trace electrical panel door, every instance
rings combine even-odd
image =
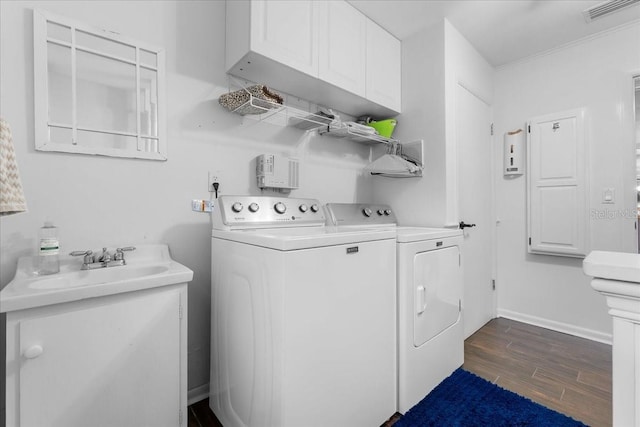
[[[578,257],[583,257],[588,253],[589,239],[588,202],[587,197],[587,149],[585,145],[583,110],[576,110],[567,112],[549,115],[532,119],[528,124],[528,240],[529,252],[552,255]]]

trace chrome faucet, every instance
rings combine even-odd
[[[69,254],[72,256],[84,256],[81,270],[89,270],[101,268],[126,265],[126,261],[123,253],[127,251],[132,251],[137,248],[130,246],[130,247],[118,248],[113,256],[110,254],[106,247],[104,247],[101,255],[96,260],[96,257],[91,250],[81,251],[74,251]]]
[[[108,251],[106,247],[103,247],[102,251],[103,251],[101,255],[99,256],[98,261],[104,263],[109,263],[111,260],[111,255]]]

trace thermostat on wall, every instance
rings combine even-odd
[[[256,157],[256,175],[259,188],[294,189],[299,188],[299,162],[297,159],[271,154],[264,154]]]

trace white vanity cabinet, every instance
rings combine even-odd
[[[187,283],[165,286],[7,312],[7,426],[163,426],[172,427],[186,425],[187,343],[186,315],[187,299]]]
[[[265,84],[273,88],[356,116],[365,114],[383,117],[395,116],[400,112],[401,102],[401,42],[368,18],[347,2],[342,0],[326,1],[299,1],[261,0],[239,1],[228,0],[226,4],[226,69],[229,74],[254,82]]]

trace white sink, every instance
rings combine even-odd
[[[0,293],[0,312],[5,312],[73,301],[89,298],[189,282],[193,277],[193,272],[186,267],[172,260],[167,245],[138,245],[136,251],[126,253],[127,265],[87,270],[80,270],[82,263],[82,257],[61,256],[60,272],[52,275],[37,275],[35,266],[37,261],[37,257],[24,257],[19,260],[15,277]]]
[[[128,265],[120,267],[113,267],[94,270],[84,270],[76,272],[70,272],[62,275],[42,276],[37,280],[31,281],[28,286],[33,289],[60,289],[81,286],[87,286],[133,279],[164,273],[168,271],[169,267],[165,265],[134,266]]]

